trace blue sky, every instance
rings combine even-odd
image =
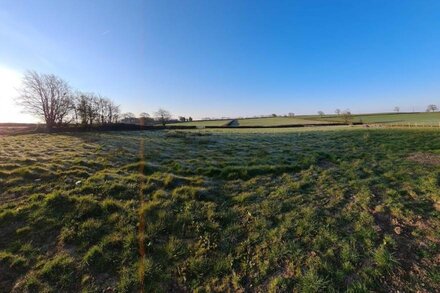
[[[11,100],[22,73],[27,69],[56,74],[69,81],[72,87],[86,91],[98,92],[116,101],[124,112],[153,112],[162,106],[174,114],[195,117],[249,116],[276,113],[313,114],[317,111],[332,112],[337,108],[350,109],[356,113],[390,111],[397,105],[403,111],[424,110],[427,104],[440,102],[440,1],[396,0],[354,0],[254,1],[85,1],[3,0],[0,4],[0,121],[27,120],[26,116],[19,115]]]

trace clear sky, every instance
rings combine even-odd
[[[383,0],[221,1],[149,0],[141,1],[51,0],[1,0],[0,6],[0,121],[29,121],[27,117],[19,114],[11,99],[20,83],[21,74],[27,69],[56,74],[67,80],[73,88],[98,92],[116,101],[124,112],[153,112],[161,106],[174,114],[195,117],[250,116],[264,114],[293,112],[298,114],[315,113],[319,110],[332,113],[336,108],[349,109],[356,113],[382,111],[391,111],[397,105],[403,111],[424,110],[429,103],[440,104],[440,0]]]

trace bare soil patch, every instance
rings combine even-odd
[[[428,165],[440,165],[440,155],[431,153],[413,153],[415,154],[411,154],[408,158],[408,160],[418,163]]]

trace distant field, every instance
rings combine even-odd
[[[236,134],[234,135],[243,134],[270,134],[293,133],[297,133],[297,134],[305,132],[324,132],[353,130],[361,128],[361,126],[353,126],[342,125],[338,126],[315,126],[295,128],[286,127],[280,128],[272,127],[274,128],[238,128],[230,127],[232,128],[210,129],[201,129],[187,130],[185,131],[206,134]]]
[[[0,292],[139,292],[143,283],[145,292],[404,292],[438,292],[440,276],[440,136],[437,129],[380,129],[341,126],[331,127],[288,129],[235,129],[176,131],[84,133],[2,136],[0,140]],[[142,153],[146,161],[139,160]]]
[[[295,118],[285,117],[268,117],[266,118],[255,118],[237,119],[238,123],[234,126],[274,126],[287,125],[310,124],[314,124],[331,123],[326,121],[321,121],[314,119]],[[205,121],[198,121],[188,122],[169,124],[170,125],[195,126],[223,126],[232,120],[207,120]]]
[[[395,123],[400,124],[411,123],[413,124],[418,123],[422,125],[439,125],[440,121],[440,112],[433,113],[397,113],[379,114],[357,115],[353,115],[353,122],[374,123],[385,123],[383,124]],[[328,121],[342,121],[342,118],[335,115],[326,116],[321,120]],[[316,119],[320,119],[319,116],[312,116]]]
[[[39,127],[38,125],[34,124],[28,124],[10,123],[0,123],[0,136],[3,135],[14,134],[27,132],[38,129]]]
[[[292,117],[269,117],[267,118],[259,118],[239,119],[238,122],[238,126],[273,126],[286,125],[309,124],[318,124],[327,123],[327,121],[321,121],[309,119],[300,118]]]
[[[199,121],[185,122],[169,124],[170,125],[192,126],[221,126],[225,125],[231,121],[232,120],[206,120],[202,121]]]
[[[406,126],[409,124],[413,125],[426,126],[428,125],[439,126],[440,120],[440,112],[434,113],[396,113],[374,114],[353,115],[353,122],[373,123],[384,124],[400,124]],[[305,115],[290,118],[292,117],[277,117],[259,118],[237,119],[238,123],[234,126],[256,126],[268,126],[293,125],[304,124],[309,125],[327,123],[343,123],[343,119],[342,116],[332,115],[326,115],[322,117],[315,115]],[[171,124],[169,125],[182,125],[205,126],[223,126],[232,120],[209,120],[207,121],[200,121]]]

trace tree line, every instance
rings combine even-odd
[[[120,107],[109,99],[94,93],[87,93],[79,91],[73,91],[69,84],[64,80],[52,74],[41,74],[34,71],[29,71],[24,74],[23,81],[17,100],[18,104],[22,106],[25,112],[42,119],[45,123],[48,130],[58,127],[62,127],[71,124],[75,124],[84,126],[89,126],[95,124],[106,124],[117,123],[120,117]]]
[[[145,125],[159,123],[164,125],[171,120],[171,115],[169,111],[160,108],[155,114],[155,119],[151,118],[148,113],[142,113],[138,119],[133,113],[121,113],[120,106],[113,101],[96,93],[89,93],[71,89],[69,83],[58,76],[51,74],[42,74],[35,71],[27,71],[24,75],[22,84],[16,102],[23,107],[24,111],[44,121],[47,129],[59,128],[74,125],[80,127],[92,127],[96,125],[107,125],[119,123],[133,123]],[[180,121],[185,121],[186,117],[179,117]],[[187,121],[193,121],[190,116]]]

